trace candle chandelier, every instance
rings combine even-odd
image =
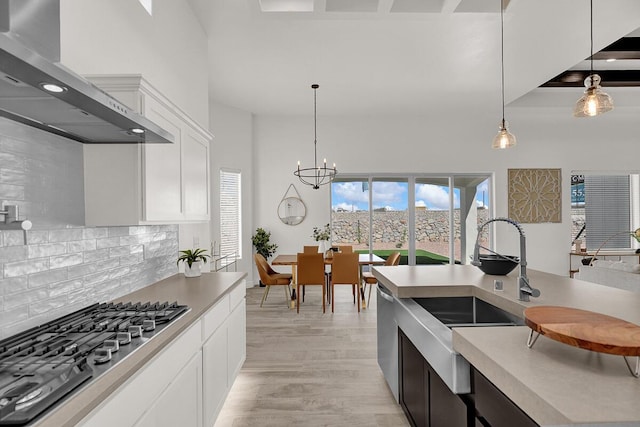
[[[603,92],[600,86],[601,77],[593,72],[593,0],[590,0],[590,74],[586,78],[584,82],[586,89],[582,97],[576,103],[574,110],[574,117],[590,117],[605,113],[613,109],[613,103],[612,99],[607,93]]]
[[[325,158],[323,162],[319,167],[317,157],[317,113],[316,96],[319,85],[317,84],[312,84],[311,87],[314,91],[314,167],[302,168],[301,167],[300,161],[298,161],[297,170],[294,171],[294,175],[298,177],[302,183],[310,186],[314,189],[319,189],[321,185],[327,184],[333,181],[337,172],[335,162],[331,168],[327,167],[327,162]]]

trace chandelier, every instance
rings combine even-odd
[[[314,91],[314,167],[302,168],[301,167],[300,161],[298,161],[297,170],[294,171],[294,175],[298,177],[302,183],[310,186],[314,189],[319,189],[321,185],[327,184],[333,181],[337,172],[335,162],[332,167],[328,169],[326,160],[325,158],[321,166],[318,165],[317,154],[317,115],[316,96],[319,85],[317,84],[312,84],[311,87]]]

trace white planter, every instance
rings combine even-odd
[[[196,277],[201,276],[201,263],[202,262],[199,261],[192,263],[191,267],[189,267],[188,263],[184,262],[185,268],[185,269],[184,273],[185,277]]]
[[[325,256],[327,251],[330,247],[328,241],[325,241],[322,240],[318,241],[318,252],[322,253],[324,257]]]

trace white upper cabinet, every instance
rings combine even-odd
[[[172,134],[175,140],[174,144],[138,144],[128,145],[118,144],[84,145],[85,203],[86,225],[92,226],[109,225],[127,225],[208,221],[210,217],[210,179],[209,152],[212,135],[188,117],[178,108],[160,94],[140,76],[95,76],[88,79],[134,110],[142,114]]]

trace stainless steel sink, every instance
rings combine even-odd
[[[466,297],[400,298],[393,298],[396,302],[394,311],[398,326],[403,331],[442,379],[454,393],[463,394],[470,392],[470,367],[468,362],[453,349],[452,338],[452,328],[466,326],[478,327],[485,326],[507,326],[524,325],[523,320],[493,305],[472,296]]]
[[[469,296],[467,297],[444,297],[422,298],[414,298],[415,301],[437,319],[449,328],[455,327],[482,326],[507,326],[524,325],[524,321],[518,317],[506,311],[475,297]]]

